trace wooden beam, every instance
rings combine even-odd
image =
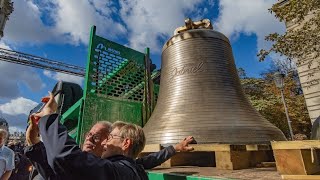
[[[302,149],[302,150],[293,149],[285,150],[279,149],[281,150],[277,149],[273,150],[278,172],[281,174],[286,175],[308,175],[318,173],[320,172],[320,168],[318,159],[316,155],[314,154],[313,158],[314,158],[312,163],[312,155],[311,150]]]
[[[189,146],[192,146],[194,149],[194,151],[230,151],[230,145],[226,144],[193,144]]]
[[[264,149],[260,149],[264,146],[257,145],[239,145],[221,144],[190,144],[194,149],[194,151],[210,152],[217,151],[245,151],[247,150],[247,146],[253,150],[262,150]],[[142,152],[142,153],[155,152],[160,151],[162,148],[161,144],[147,144]]]
[[[194,151],[202,151],[206,152],[215,151],[244,151],[246,150],[246,146],[244,145],[238,145],[222,144],[191,144],[190,147],[191,145],[194,149]]]
[[[312,149],[310,148],[316,149],[320,149],[320,140],[305,140],[303,141],[275,141],[271,142],[272,146],[272,149],[278,149],[276,150],[283,149]]]
[[[262,162],[258,164],[255,166],[259,168],[272,167],[276,167],[276,163],[274,162]]]
[[[157,152],[161,150],[161,145],[159,144],[148,144],[147,146],[146,144],[142,152],[140,153],[144,153]]]
[[[318,180],[320,179],[320,175],[283,175],[281,176],[283,180]]]
[[[248,151],[252,151],[267,150],[272,150],[271,145],[264,144],[256,145],[258,144],[254,144],[252,145],[246,145],[246,150]]]

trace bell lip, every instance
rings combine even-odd
[[[187,39],[196,38],[201,38],[206,37],[217,38],[223,40],[229,44],[230,46],[230,42],[229,40],[225,35],[220,32],[214,30],[208,29],[192,29],[194,30],[189,30],[178,34],[171,37],[164,45],[162,49],[162,53],[163,52],[170,46],[179,41]]]

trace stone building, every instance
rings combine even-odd
[[[304,95],[310,118],[312,123],[320,116],[320,62],[320,56],[316,59],[307,58],[298,60],[303,63],[297,65],[297,69],[299,76]],[[303,26],[303,21],[300,25],[295,19],[289,22],[286,22],[286,26],[287,30],[294,30],[299,28]],[[311,12],[306,16],[304,21],[308,20],[314,16],[313,12]],[[278,2],[280,5],[284,5],[290,1],[291,0],[281,0]],[[312,60],[311,66],[309,68],[309,64]],[[296,61],[297,63],[297,58]]]

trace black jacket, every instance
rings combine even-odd
[[[58,179],[62,179],[62,178],[56,175],[49,165],[47,161],[46,152],[45,146],[44,146],[43,142],[40,142],[36,144],[31,146],[27,146],[25,149],[25,154],[32,162],[37,171],[43,178],[44,179],[53,180]],[[169,146],[165,148],[158,152],[152,153],[146,156],[139,158],[135,159],[136,163],[142,165],[144,169],[151,169],[161,164],[172,157],[176,153],[173,146]]]
[[[156,153],[153,153],[148,156],[138,159],[135,161],[124,156],[116,156],[105,159],[101,159],[89,153],[82,152],[74,140],[68,136],[66,128],[58,122],[59,117],[55,114],[41,118],[39,123],[40,133],[42,137],[44,144],[41,149],[33,148],[31,152],[26,151],[26,153],[30,159],[38,164],[38,166],[42,166],[42,170],[39,172],[47,179],[124,179],[128,180],[133,179],[147,179],[146,173],[144,171],[142,165],[148,169],[159,165],[171,157],[175,154],[174,148],[170,146]],[[39,149],[42,153],[40,158],[39,154],[34,151]],[[48,163],[52,169],[48,169]],[[38,145],[41,146],[42,142]]]
[[[32,171],[32,175],[29,177],[32,178],[37,175],[40,179],[41,177],[44,179],[51,180],[58,179],[56,175],[52,169],[49,165],[47,160],[46,151],[43,143],[41,142],[38,143],[34,145],[25,147],[24,152],[24,153],[29,159],[32,163],[33,167],[36,168]],[[39,173],[40,175],[37,174]]]

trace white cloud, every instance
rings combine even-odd
[[[83,77],[80,77],[72,75],[56,72],[53,72],[45,70],[43,72],[44,75],[57,81],[60,81],[71,82],[79,84],[81,86],[82,86],[84,79]]]
[[[113,2],[106,2],[99,0],[52,0],[54,1],[45,0],[37,2],[28,0],[13,0],[14,4],[14,10],[6,24],[4,35],[4,39],[12,44],[16,44],[20,45],[22,43],[34,44],[49,43],[66,43],[78,45],[80,43],[87,44],[89,40],[90,27],[93,25],[97,25],[97,32],[107,38],[114,39],[119,35],[123,35],[126,31],[125,27],[120,23],[113,20],[111,16],[112,14],[118,12]]]
[[[272,32],[285,33],[285,27],[284,23],[280,23],[273,15],[268,12],[268,10],[273,4],[277,2],[276,0],[261,0],[257,1],[249,0],[219,0],[219,16],[215,24],[216,29],[223,33],[230,38],[236,38],[240,33],[244,33],[248,35],[255,34],[257,35],[257,46],[258,50],[262,48],[266,48],[270,45],[264,41],[264,37]]]
[[[53,42],[58,40],[57,35],[50,26],[45,25],[41,19],[42,12],[38,5],[29,0],[14,0],[14,10],[6,24],[4,31],[4,39],[11,42],[9,44],[18,44],[23,43],[36,44],[46,42]]]
[[[108,38],[114,39],[118,35],[123,35],[126,31],[125,27],[119,23],[113,20],[111,16],[112,12],[116,10],[113,5],[113,3],[95,0],[90,0],[90,2],[87,0],[67,0],[69,1],[61,0],[56,0],[54,4],[58,7],[55,10],[51,12],[53,18],[55,22],[55,31],[61,34],[69,35],[71,43],[75,44],[82,43],[87,44],[89,39],[90,27],[93,25],[97,25],[97,32],[104,36]]]
[[[33,91],[34,92],[36,92],[40,90],[45,87],[45,85],[42,81],[40,77],[32,68],[20,65],[2,61],[0,61],[0,77],[4,77],[0,79],[1,89],[0,93],[0,97],[3,98],[9,98],[18,97],[20,94],[19,88],[19,84],[23,84]]]
[[[129,1],[120,1],[121,9],[121,17],[124,22],[129,30],[129,46],[135,49],[142,51],[146,47],[150,47],[153,52],[161,52],[161,46],[164,44],[160,44],[159,39],[167,38],[173,35],[174,30],[178,27],[184,25],[185,14],[189,13],[196,10],[198,5],[202,0],[185,1],[160,0],[150,0],[146,1],[132,0]]]
[[[9,49],[7,50],[12,50],[9,45],[8,46],[5,42],[1,41],[3,42],[0,42],[0,48]]]
[[[12,115],[17,115],[21,114],[28,115],[31,109],[33,109],[38,103],[35,102],[29,99],[24,98],[22,97],[18,97],[20,98],[12,99],[10,102],[0,105],[0,111],[5,114]]]

